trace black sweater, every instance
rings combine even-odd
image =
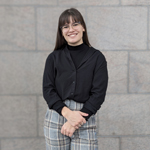
[[[73,46],[67,45],[62,49],[56,50],[50,53],[46,60],[46,62],[43,77],[43,95],[50,109],[54,109],[56,111],[61,115],[61,111],[64,106],[67,106],[62,102],[66,99],[73,99],[74,101],[84,103],[83,107],[80,111],[90,114],[86,117],[86,121],[93,114],[95,114],[99,109],[104,101],[108,82],[107,62],[103,54],[98,50],[97,50],[92,47],[90,47],[83,43],[83,44],[77,46]]]

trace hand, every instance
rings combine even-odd
[[[82,111],[73,111],[68,108],[69,107],[64,106],[61,112],[62,114],[67,120],[71,125],[77,129],[82,125],[85,123],[86,123],[86,121],[84,117],[81,116],[88,116],[89,114],[81,112]]]
[[[80,127],[82,126],[80,125],[84,125],[82,124],[86,123],[86,121],[84,117],[82,116],[88,116],[88,114],[86,113],[84,113],[80,111],[72,111],[68,114],[67,114],[66,118],[71,125],[77,129]]]
[[[71,137],[76,129],[67,121],[62,127],[61,129],[61,133],[67,136]]]

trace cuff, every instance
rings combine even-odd
[[[62,116],[61,111],[64,106],[66,106],[67,107],[65,103],[64,104],[61,100],[59,101],[58,101],[53,105],[51,109],[53,109]]]
[[[79,111],[89,114],[88,116],[83,116],[86,120],[87,122],[88,120],[93,114],[94,113],[84,107]]]

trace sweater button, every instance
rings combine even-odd
[[[71,82],[74,84],[75,82],[76,81]]]
[[[70,94],[73,95],[73,93]]]

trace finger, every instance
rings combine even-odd
[[[75,129],[78,129],[80,127],[76,126],[75,125]]]
[[[74,134],[70,133],[69,136],[70,137]]]
[[[75,127],[75,123],[73,123],[69,121],[70,124],[74,127]]]
[[[82,111],[79,111],[82,116],[88,116],[89,114],[81,112]]]
[[[84,119],[83,117],[82,123],[86,123],[85,117]]]
[[[65,135],[68,136],[68,132],[66,131],[65,130]]]
[[[65,134],[67,136],[69,136],[70,132],[71,131],[66,131]]]
[[[66,135],[67,133],[65,129],[64,128],[63,134]]]
[[[69,134],[65,133],[66,136],[69,136],[67,135]]]

